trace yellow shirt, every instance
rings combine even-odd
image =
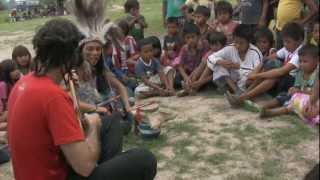
[[[276,28],[281,31],[285,24],[292,22],[301,18],[302,11],[303,9],[303,5],[302,0],[280,0],[279,3],[277,13],[277,19]]]

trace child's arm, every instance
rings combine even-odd
[[[96,106],[98,105],[94,105],[83,102],[80,102],[79,105],[81,111],[87,113],[105,113],[109,114],[110,113],[107,108]]]
[[[142,15],[138,21],[139,23],[142,27],[144,29],[148,27],[148,23],[147,25],[144,15],[143,17]]]
[[[151,80],[150,82],[146,76],[141,76],[141,80],[145,83],[144,84],[156,90],[161,92],[163,89],[159,86],[156,84],[151,82]]]
[[[303,4],[306,4],[309,10],[309,12],[303,19],[298,22],[298,23],[303,25],[304,24],[305,24],[313,17],[317,14],[318,14],[319,9],[314,0],[301,0],[305,3]]]
[[[263,27],[267,26],[266,18],[268,10],[269,0],[263,0],[262,3],[262,11],[260,19],[258,23],[259,27]]]
[[[136,54],[134,55],[129,58],[128,59],[128,64],[132,64],[136,65],[137,63],[137,59],[141,56],[138,54]]]
[[[185,82],[188,82],[189,77],[185,71],[185,69],[181,66],[183,65],[178,65],[178,68],[177,68],[179,72],[182,76]]]
[[[165,86],[166,88],[170,86],[169,85],[168,79],[163,71],[163,69],[161,68],[158,73],[159,73],[159,76],[161,81]]]
[[[252,74],[248,76],[248,79],[252,80],[261,79],[267,79],[278,78],[287,74],[289,74],[290,71],[296,69],[296,66],[290,63],[289,63],[284,66],[280,68],[274,69],[269,71],[256,74]]]

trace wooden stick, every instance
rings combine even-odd
[[[80,109],[79,102],[77,98],[74,84],[73,79],[72,81],[71,77],[69,77],[69,86],[70,90],[74,105],[74,108],[76,112],[79,123],[80,126],[83,131],[83,127],[81,121],[81,114]]]

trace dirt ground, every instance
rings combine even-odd
[[[304,176],[315,164],[319,162],[319,130],[308,126],[293,116],[284,116],[277,118],[263,120],[259,119],[257,114],[245,111],[241,109],[231,109],[223,96],[215,95],[215,91],[210,90],[193,97],[178,98],[174,97],[168,98],[154,98],[160,102],[160,109],[165,109],[177,115],[176,118],[165,123],[162,128],[162,134],[157,140],[149,141],[143,141],[139,138],[133,135],[126,138],[126,148],[137,146],[147,147],[156,154],[159,160],[157,180],[268,180],[301,180]],[[32,49],[30,42],[33,32],[21,32],[0,34],[0,59],[10,58],[12,47],[18,44],[25,44],[30,49]],[[12,174],[10,163],[0,166],[0,180],[12,180]]]

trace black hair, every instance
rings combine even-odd
[[[125,20],[121,20],[119,23],[118,21],[118,25],[119,27],[122,31],[125,36],[127,36],[129,34],[130,28],[128,22]]]
[[[228,2],[223,0],[224,1],[221,1],[217,2],[215,6],[215,12],[217,17],[218,13],[224,12],[228,12],[230,15],[231,17],[233,14],[233,8],[231,4],[231,3]]]
[[[283,28],[281,32],[282,37],[285,38],[285,37],[290,38],[296,41],[303,41],[304,37],[304,29],[299,24],[292,22],[291,23],[287,23]]]
[[[188,6],[187,7],[187,12],[189,13],[193,13],[194,12],[194,8],[190,5]]]
[[[241,24],[237,26],[234,31],[233,34],[234,37],[238,37],[242,38],[246,40],[250,43],[253,40],[252,29],[250,26],[251,25]]]
[[[197,7],[194,13],[196,14],[200,14],[208,18],[209,18],[211,14],[210,9],[204,6],[201,6],[201,5]]]
[[[305,45],[299,50],[298,55],[300,56],[304,56],[309,55],[315,58],[318,58],[319,56],[319,48],[316,46],[311,44],[307,44]]]
[[[51,69],[59,67],[64,67],[66,71],[70,71],[76,64],[81,64],[77,61],[81,59],[75,57],[78,53],[76,52],[81,35],[75,25],[68,20],[64,19],[53,19],[44,24],[35,35],[32,41],[34,48],[36,52],[35,61],[35,75],[40,76],[44,75]]]
[[[17,45],[19,46],[14,47],[12,54],[12,60],[15,60],[16,62],[16,58],[19,57],[23,56],[28,55],[31,60],[31,55],[29,51],[26,47],[22,45]]]
[[[131,9],[135,8],[139,8],[140,6],[139,2],[136,0],[127,0],[124,5],[125,13],[129,13],[131,10]]]
[[[161,56],[162,49],[161,44],[161,42],[159,38],[155,36],[151,36],[147,38],[152,42],[152,45],[154,49],[158,49],[159,51],[158,53],[154,55],[156,58],[160,58]]]
[[[141,52],[141,49],[145,46],[152,45],[153,48],[153,43],[151,39],[149,38],[145,38],[141,40],[140,40],[138,44],[138,48]]]
[[[207,39],[209,43],[209,44],[213,45],[214,44],[220,43],[223,46],[225,46],[227,42],[227,38],[226,37],[222,32],[218,32],[214,31],[215,32],[211,32],[207,35]]]
[[[174,24],[179,25],[179,20],[178,22],[177,18],[173,17],[168,17],[166,21],[168,25],[169,24]]]
[[[15,83],[11,78],[10,73],[17,69],[18,68],[16,63],[13,60],[9,59],[5,59],[7,60],[3,60],[0,64],[0,81],[4,81],[6,83],[10,85],[13,85]]]
[[[275,44],[274,43],[274,38],[273,34],[269,28],[263,27],[265,28],[258,28],[254,35],[255,40],[257,43],[257,40],[262,38],[266,38],[271,45]]]
[[[200,30],[198,26],[197,26],[193,23],[186,23],[183,28],[183,36],[188,35],[186,34],[191,34],[196,33],[194,34],[200,35]]]

